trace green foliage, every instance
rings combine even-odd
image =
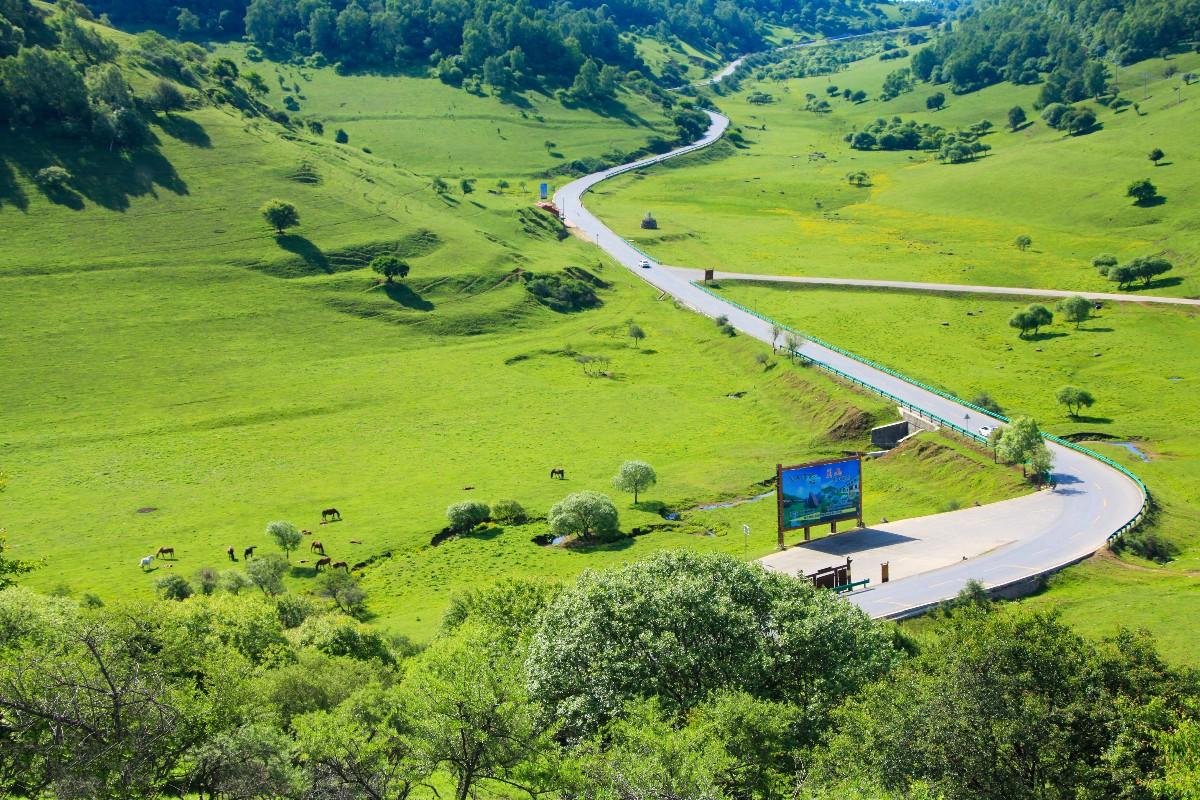
[[[290,568],[287,560],[274,552],[247,562],[245,573],[250,582],[268,596],[280,595],[283,591],[283,578]]]
[[[627,334],[635,344],[640,344],[646,337],[645,331],[638,324],[631,323],[627,330]]]
[[[1007,119],[1011,130],[1015,131],[1023,125],[1027,120],[1027,116],[1025,110],[1020,106],[1014,106],[1008,110]]]
[[[945,104],[945,94],[939,91],[927,97],[925,101],[925,105],[927,109],[936,111],[941,109]]]
[[[1158,195],[1157,187],[1148,179],[1142,179],[1131,182],[1127,188],[1126,196],[1132,198],[1137,205],[1146,205],[1153,201]]]
[[[335,142],[339,144],[347,144],[349,141],[348,133],[342,128],[338,128],[335,133]]]
[[[1155,166],[1158,166],[1158,162],[1162,160],[1166,156],[1162,149],[1155,147],[1148,152],[1147,158],[1153,162]]]
[[[1019,463],[1024,465],[1039,448],[1044,447],[1044,442],[1037,424],[1031,417],[1015,417],[1007,426],[998,428],[993,434],[992,444],[998,457],[1008,463]]]
[[[68,188],[73,176],[67,169],[59,166],[49,166],[39,170],[34,177],[35,182],[43,191],[53,192],[62,191]]]
[[[296,526],[286,521],[272,521],[266,525],[266,533],[290,559],[290,552],[296,549],[302,541],[302,534]]]
[[[361,617],[365,612],[366,591],[361,588],[354,576],[345,571],[339,570],[329,570],[323,574],[318,590],[318,595],[332,600],[340,611],[354,617]]]
[[[528,667],[532,691],[574,734],[595,732],[629,701],[657,696],[669,717],[688,712],[719,690],[740,690],[762,700],[789,701],[805,711],[794,729],[803,741],[813,742],[824,726],[821,707],[838,701],[885,672],[894,658],[886,631],[857,608],[806,583],[724,556],[702,556],[681,551],[668,551],[617,570],[586,573],[548,606],[531,641]]]
[[[1095,400],[1092,394],[1086,390],[1078,387],[1068,385],[1060,388],[1055,395],[1057,402],[1067,408],[1068,412],[1072,417],[1076,417],[1081,409],[1090,407],[1094,404]]]
[[[1023,234],[1016,237],[1013,244],[1022,252],[1028,249],[1032,244],[1032,238],[1027,235]]]
[[[619,519],[617,510],[611,499],[605,495],[592,491],[583,491],[571,494],[551,507],[548,514],[548,521],[551,534],[556,537],[576,535],[583,539],[595,537],[604,540],[616,538],[619,534]]]
[[[653,468],[643,461],[629,460],[622,464],[617,474],[612,480],[612,484],[617,490],[632,493],[634,497],[634,503],[638,503],[638,494],[656,483],[658,479]]]
[[[385,278],[387,283],[392,283],[396,277],[401,279],[406,278],[410,271],[410,265],[405,261],[394,255],[381,255],[372,259],[368,266],[374,271]]]
[[[157,580],[155,586],[160,596],[167,600],[182,601],[194,595],[194,590],[190,583],[179,574],[169,574]]]
[[[1090,317],[1092,310],[1092,302],[1084,297],[1077,295],[1060,300],[1056,305],[1056,311],[1061,314],[1066,321],[1074,324],[1076,328]]]
[[[891,72],[885,77],[881,91],[881,99],[886,101],[894,98],[903,93],[912,91],[914,85],[911,70],[907,68],[902,68]]]
[[[479,501],[463,501],[449,506],[446,511],[446,516],[451,530],[460,533],[468,532],[491,518],[491,509],[487,504]]]
[[[277,199],[269,201],[260,208],[260,212],[267,223],[279,236],[288,228],[299,226],[299,215],[297,209],[292,203]]]
[[[1123,265],[1117,265],[1115,257],[1103,256],[1096,259],[1092,262],[1098,265],[1098,270],[1100,274],[1117,283],[1119,289],[1124,289],[1137,280],[1141,280],[1144,287],[1148,287],[1155,278],[1173,269],[1173,263],[1161,257],[1138,257]]]
[[[528,517],[526,510],[517,500],[501,500],[491,504],[491,517],[496,521],[503,524],[520,524],[526,521]]]
[[[560,313],[572,312],[596,307],[601,303],[594,286],[582,280],[559,273],[546,273],[535,275],[528,275],[525,284],[526,290],[540,303]]]
[[[1019,335],[1022,339],[1028,331],[1032,331],[1036,335],[1040,327],[1051,324],[1053,320],[1053,313],[1043,305],[1034,303],[1014,313],[1009,320],[1009,326],[1019,330]]]

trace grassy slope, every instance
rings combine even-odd
[[[414,151],[396,167],[379,152],[412,136],[406,124],[381,125],[374,156],[205,108],[159,121],[157,148],[133,158],[32,141],[6,141],[0,154],[7,175],[0,215],[5,234],[0,286],[8,302],[0,331],[0,379],[7,390],[0,458],[13,477],[2,510],[15,556],[44,561],[28,581],[37,588],[66,586],[106,596],[148,595],[162,571],[225,565],[225,546],[269,545],[261,531],[269,519],[283,518],[317,531],[332,555],[353,562],[392,553],[364,573],[380,624],[419,637],[428,634],[451,591],[506,575],[564,576],[675,545],[742,552],[741,538],[702,535],[731,511],[691,515],[676,528],[589,553],[533,545],[543,522],[429,547],[448,502],[515,497],[540,515],[567,491],[606,487],[622,458],[642,457],[656,465],[662,480],[638,510],[620,497],[624,528],[659,522],[657,502],[685,509],[702,501],[750,494],[776,463],[862,447],[862,423],[891,412],[811,371],[780,364],[765,372],[752,360],[761,344],[718,336],[712,323],[672,307],[581,242],[555,240],[516,191],[439,197],[428,186],[442,156]],[[934,486],[978,462],[978,455],[935,441],[870,466],[868,513],[896,517],[939,510]],[[552,272],[569,265],[586,266],[613,283],[600,310],[559,316],[535,304],[508,276],[514,268]],[[510,163],[483,146],[441,141],[473,176],[504,163],[503,175],[553,163],[538,138]],[[48,202],[27,178],[55,160],[70,166],[81,194],[65,205]],[[385,292],[362,266],[381,249],[397,249],[410,259],[414,272],[404,286]],[[558,141],[577,141],[573,156],[598,154],[585,143],[627,134],[623,124],[592,115],[593,131],[580,135],[582,111],[573,123],[546,127]],[[265,232],[256,208],[273,195],[295,201],[304,224],[280,240]],[[612,356],[612,379],[590,378],[562,351],[568,343],[580,352]],[[1021,490],[1011,471],[987,468],[978,474],[985,497],[1007,497]],[[180,560],[141,575],[137,559],[169,543]],[[755,517],[751,554],[768,552],[774,537]],[[642,349],[630,348],[623,333],[632,318],[650,334]],[[346,521],[319,529],[317,511],[333,504]],[[309,568],[297,565],[292,586],[301,591],[313,585]],[[493,121],[460,121],[464,142]],[[568,468],[567,482],[550,482],[545,475],[556,464]],[[895,491],[915,474],[928,491]],[[450,92],[431,83],[411,91]],[[752,508],[769,519],[769,501]]]
[[[1191,131],[1199,83],[1184,88],[1176,105],[1177,77],[1161,78],[1164,68],[1172,64],[1182,72],[1200,68],[1200,54],[1187,54],[1121,69],[1119,79],[1131,100],[1140,101],[1143,117],[1128,108],[1118,114],[1095,103],[1103,128],[1084,137],[1066,137],[1037,121],[1015,134],[1002,129],[985,137],[993,152],[975,164],[943,165],[924,152],[854,152],[841,139],[846,132],[881,116],[897,115],[953,128],[988,119],[1003,128],[1008,108],[1019,103],[1031,114],[1038,87],[997,86],[965,96],[950,95],[944,111],[925,111],[924,98],[935,89],[925,84],[888,102],[873,100],[856,105],[837,98],[832,114],[818,115],[802,111],[806,92],[824,97],[829,84],[877,93],[885,75],[907,62],[869,59],[840,74],[778,83],[747,81],[742,94],[718,100],[753,145],[723,159],[685,169],[664,170],[651,181],[632,174],[598,191],[592,204],[620,232],[633,237],[666,262],[748,272],[882,278],[1101,290],[1112,287],[1090,267],[1091,258],[1102,251],[1129,257],[1165,250],[1176,263],[1176,271],[1153,290],[1157,293],[1200,296],[1197,262],[1200,240],[1190,212],[1200,198],[1196,172],[1200,149]],[[1138,209],[1123,195],[1128,182],[1150,176],[1167,200],[1161,205]],[[857,169],[871,173],[873,188],[850,187],[842,176]],[[637,222],[650,208],[662,226],[656,235],[637,230]],[[764,106],[745,103],[746,93],[758,89],[771,93],[777,102]],[[1155,168],[1145,155],[1155,145],[1168,153],[1167,163]],[[1029,252],[1019,252],[1010,244],[1018,234],[1029,234],[1035,243]],[[1142,100],[1141,73],[1150,72],[1149,99]]]

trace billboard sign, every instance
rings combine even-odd
[[[540,193],[540,199],[544,201],[548,199],[548,192],[549,188],[548,183],[542,182],[539,187]]]
[[[777,470],[777,491],[780,531],[803,528],[850,519],[862,519],[861,472],[861,458],[852,457],[786,467],[780,466]]]

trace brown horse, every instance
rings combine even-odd
[[[250,546],[244,549],[243,558],[247,560],[253,557],[256,546]]]
[[[321,555],[325,555],[325,551],[322,542],[318,540],[313,540],[310,545],[310,552],[316,551],[321,553]]]
[[[235,548],[231,545],[226,548],[227,555],[231,561],[236,561],[235,552]]]
[[[331,557],[326,556],[319,559],[315,562],[315,570],[320,571],[323,566],[327,566],[331,565],[332,561]]]
[[[164,547],[159,547],[156,553],[156,557],[161,558],[165,558],[169,556],[174,559],[175,552],[173,547]]]
[[[561,480],[565,480],[565,469],[561,468],[553,468],[550,472],[550,478],[552,479],[557,478]]]
[[[344,569],[349,573],[349,564],[345,561],[337,561],[330,564],[331,569],[337,569],[339,568]]]
[[[328,508],[321,511],[322,523],[329,521],[341,521],[341,516],[339,512],[336,508]]]

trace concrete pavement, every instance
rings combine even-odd
[[[913,573],[879,585],[876,563],[870,588],[849,595],[849,599],[876,617],[903,617],[953,597],[973,578],[992,589],[1008,586],[1081,560],[1103,546],[1110,536],[1141,514],[1146,499],[1139,485],[1115,468],[1066,446],[1049,444],[1054,460],[1053,473],[1058,489],[986,506],[875,527],[876,531],[917,543],[901,553],[904,543],[894,539],[890,545],[898,549],[888,556],[912,565]],[[710,317],[724,316],[741,332],[773,345],[771,322],[711,294],[694,284],[686,273],[652,263],[649,269],[638,265],[647,256],[613,232],[583,206],[583,197],[590,188],[605,179],[704,148],[719,140],[729,125],[729,119],[710,111],[710,128],[697,142],[666,153],[585,176],[559,189],[553,197],[566,222],[648,283],[694,311]],[[807,359],[837,371],[904,404],[976,433],[980,426],[1003,424],[986,414],[814,342],[805,341],[798,352]],[[790,571],[808,569],[805,559],[786,560],[787,552],[764,558],[766,566]],[[970,542],[975,542],[953,561],[928,571],[918,571],[945,561]],[[868,534],[857,554],[878,550]],[[827,566],[845,559],[831,555]]]

